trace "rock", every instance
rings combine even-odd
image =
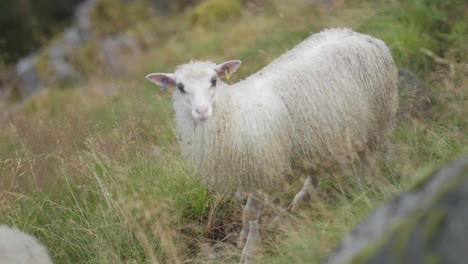
[[[92,27],[90,13],[97,1],[95,0],[88,0],[81,3],[76,7],[75,16],[75,24],[66,29],[61,38],[53,43],[50,47],[34,53],[20,60],[16,65],[15,75],[19,78],[19,89],[22,97],[27,98],[35,94],[44,87],[44,82],[39,74],[37,62],[40,55],[48,56],[48,65],[40,65],[49,67],[53,76],[46,76],[55,78],[59,81],[66,82],[77,80],[79,77],[79,73],[70,62],[72,58],[80,55],[76,53],[82,45],[92,36]]]
[[[446,263],[450,264],[465,263],[468,257],[468,154],[457,161],[440,169],[412,189],[402,193],[395,198],[376,209],[369,217],[342,240],[340,245],[329,256],[324,263],[328,264],[349,263],[383,263]]]
[[[343,2],[343,0],[304,0],[308,3],[315,4],[319,4],[327,6],[332,6],[339,3]]]
[[[92,24],[90,15],[97,2],[97,0],[87,0],[77,6],[75,13],[75,24],[77,28],[81,42],[84,42],[88,40],[92,35]]]
[[[399,109],[398,116],[402,118],[408,118],[412,117],[427,118],[432,116],[432,110],[431,101],[429,96],[429,92],[427,88],[420,80],[416,75],[407,69],[402,68],[398,68],[398,86],[400,98],[400,104]]]
[[[43,87],[40,80],[39,75],[37,71],[36,65],[38,58],[38,53],[34,53],[24,58],[20,59],[15,68],[15,73],[19,80],[20,90],[21,96],[25,97],[29,97],[35,94],[40,91]]]
[[[64,45],[72,49],[76,49],[80,47],[81,44],[85,41],[80,34],[80,32],[77,26],[72,26],[68,28],[67,28],[63,34],[62,41]]]
[[[192,5],[200,1],[196,0],[149,0],[150,4],[154,11],[156,15],[161,16],[162,16],[166,15],[172,11],[177,10],[181,10],[189,5]]]
[[[75,81],[79,79],[79,73],[71,63],[71,59],[79,56],[78,52],[82,44],[88,41],[92,34],[92,24],[90,16],[92,9],[96,4],[96,0],[88,0],[81,3],[76,7],[75,14],[75,20],[74,24],[66,29],[63,34],[61,39],[52,44],[49,49],[50,67],[54,76],[58,81],[65,82]]]
[[[140,57],[140,49],[138,43],[132,38],[127,36],[121,35],[117,35],[105,38],[101,43],[100,47],[101,51],[104,56],[106,66],[109,68],[112,73],[117,74],[121,74],[125,73],[132,68],[133,64],[132,62],[136,62]]]
[[[52,261],[49,256],[45,247],[38,242],[36,238],[17,229],[9,227],[4,225],[0,225],[0,263],[30,264],[52,264]]]
[[[67,47],[64,42],[58,42],[51,45],[49,49],[50,65],[52,71],[57,80],[63,82],[67,82],[75,80],[78,76],[78,74],[74,67],[69,63],[69,58],[73,56],[73,47]]]
[[[156,15],[161,16],[166,15],[167,13],[166,11],[169,7],[170,1],[164,0],[150,0],[150,3],[154,10]]]

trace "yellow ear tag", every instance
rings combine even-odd
[[[231,76],[230,75],[229,71],[226,67],[225,70],[226,79],[229,80]]]

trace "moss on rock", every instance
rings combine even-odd
[[[392,200],[376,209],[364,222],[357,227],[343,240],[341,245],[331,254],[325,263],[329,264],[342,263],[351,263],[355,264],[370,263],[388,264],[393,263],[463,263],[460,261],[468,259],[468,253],[465,246],[468,242],[468,205],[468,154],[456,162],[440,169],[434,173],[416,188],[401,194]]]

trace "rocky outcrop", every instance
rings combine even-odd
[[[354,263],[374,263],[378,264],[393,263],[466,263],[468,256],[468,154],[457,161],[440,169],[408,191],[401,193],[395,198],[376,209],[369,217],[342,240],[340,245],[332,252],[324,263],[329,264]]]
[[[38,58],[38,53],[34,53],[24,58],[20,59],[15,68],[15,74],[19,82],[18,83],[20,90],[19,94],[24,97],[29,97],[33,95],[39,91],[43,88],[43,86],[40,80],[38,71],[37,70],[36,65]]]
[[[60,82],[69,82],[79,79],[79,72],[75,68],[70,61],[77,56],[77,52],[83,43],[87,42],[92,37],[92,24],[90,16],[91,12],[97,1],[95,0],[88,0],[78,5],[74,13],[75,17],[75,21],[73,25],[66,29],[60,39],[52,43],[48,50],[49,56],[49,62],[52,74]]]
[[[123,74],[129,71],[133,67],[133,63],[128,62],[137,61],[141,56],[140,47],[135,39],[129,36],[121,35],[116,35],[114,36],[106,37],[101,43],[100,47],[100,51],[104,58],[105,64],[110,71],[114,74]]]
[[[71,59],[75,56],[80,46],[88,40],[92,34],[92,26],[90,17],[90,13],[97,0],[88,0],[79,4],[75,11],[75,15],[74,24],[65,30],[62,36],[57,40],[53,42],[50,46],[21,59],[16,65],[15,70],[15,75],[18,80],[18,85],[19,93],[22,97],[27,98],[35,94],[45,87],[45,82],[40,73],[45,68],[50,69],[51,76],[46,77],[53,78],[60,82],[69,82],[79,79],[79,73],[71,63]],[[46,64],[38,62],[42,59],[41,56],[45,57]]]
[[[67,85],[81,81],[87,70],[83,65],[92,65],[99,64],[102,68],[110,73],[120,75],[127,73],[132,66],[141,56],[141,46],[136,37],[128,34],[122,33],[104,34],[97,29],[100,25],[93,25],[94,10],[98,7],[98,0],[87,0],[80,3],[76,8],[74,14],[74,23],[63,32],[58,38],[42,49],[22,59],[16,64],[14,78],[9,79],[18,79],[17,86],[19,97],[28,98],[50,85],[62,84]],[[131,4],[131,1],[121,0],[122,4]],[[83,56],[91,57],[92,61],[87,61]],[[82,54],[85,49],[86,55]]]

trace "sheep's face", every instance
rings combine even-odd
[[[154,73],[146,76],[147,79],[156,84],[162,86],[163,91],[167,85],[175,86],[178,91],[184,99],[188,111],[190,111],[194,119],[202,121],[206,120],[212,116],[213,112],[213,105],[215,100],[217,81],[221,78],[225,77],[237,70],[241,62],[237,60],[229,61],[217,65],[211,62],[203,62],[199,61],[193,62],[179,66],[174,74],[160,73]]]

